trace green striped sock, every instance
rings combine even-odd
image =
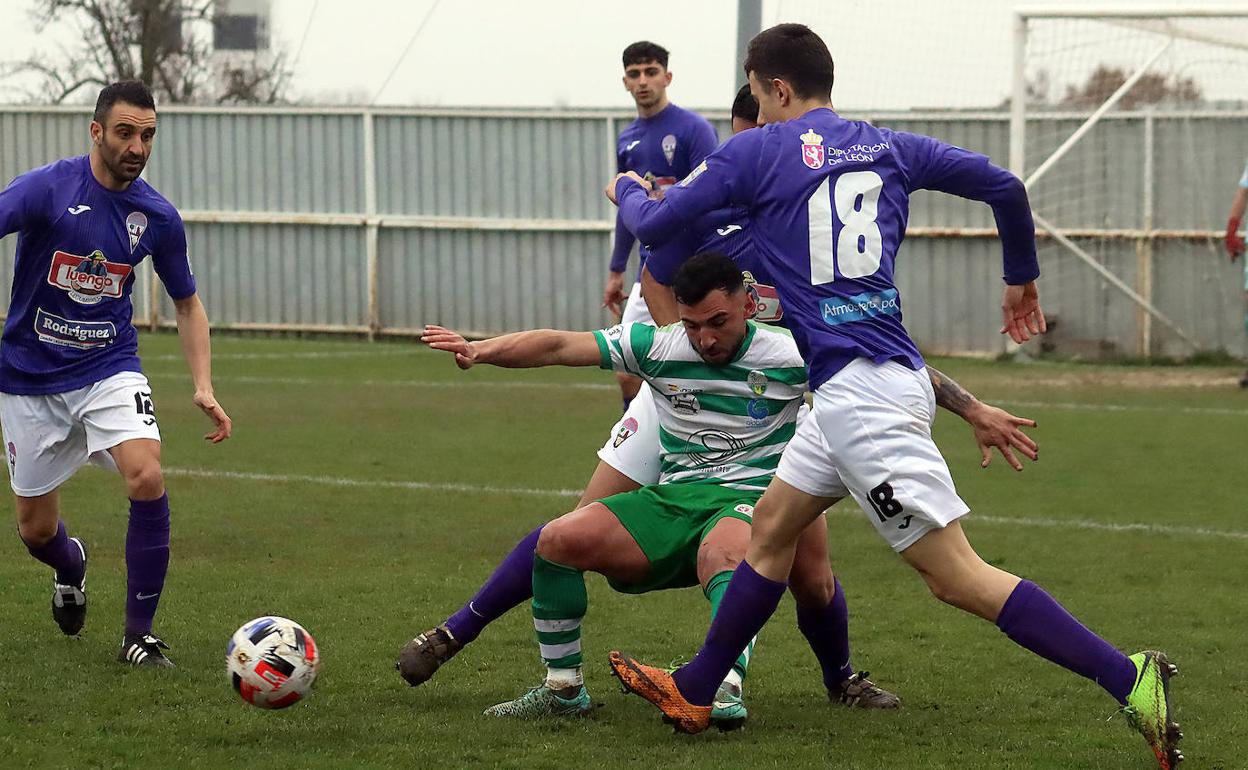
[[[534,555],[532,612],[542,660],[548,669],[547,686],[556,689],[582,684],[581,621],[587,610],[587,594],[582,571],[548,561]]]
[[[704,592],[711,605],[711,618],[715,617],[729,582],[733,574],[733,570],[725,570],[713,576],[707,583]],[[754,637],[749,643],[733,665],[728,679],[735,679],[735,684],[740,685],[746,674],[757,637]]]

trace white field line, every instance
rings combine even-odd
[[[213,361],[222,360],[258,360],[311,359],[334,358],[412,355],[421,351],[398,349],[390,350],[348,351],[311,351],[299,353],[263,353],[259,352],[245,353],[215,353],[212,357]],[[184,361],[184,356],[179,354],[142,355],[142,361]]]
[[[516,389],[619,390],[616,384],[568,382],[564,383],[511,381],[403,380],[351,380],[299,377],[226,376],[214,376],[214,382],[265,385],[326,386],[335,387],[376,386],[427,388]],[[1198,414],[1248,417],[1248,409],[1209,407],[1164,407],[1160,406],[1056,402],[987,398],[988,403],[1027,409],[1051,409],[1063,411],[1139,412],[1169,414]],[[148,379],[189,379],[189,375],[178,373],[147,373]]]
[[[203,470],[179,468],[165,468],[164,472],[170,476],[226,479],[275,483],[297,483],[344,487],[399,489],[413,491],[443,491],[553,497],[579,497],[583,490],[480,485],[461,483],[373,480],[342,477]],[[1037,517],[1009,517],[971,513],[970,521],[1005,526],[1139,533],[1195,537],[1206,537],[1248,541],[1248,531],[1220,530],[1198,527],[1141,523],[1115,523],[1081,519],[1066,520]],[[858,516],[862,513],[847,506],[835,509],[833,514],[845,517]]]

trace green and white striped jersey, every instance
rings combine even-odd
[[[764,490],[776,471],[784,447],[793,436],[806,387],[806,369],[792,337],[786,330],[748,322],[747,334],[737,355],[725,366],[712,366],[701,359],[680,324],[659,328],[646,324],[627,324],[594,333],[601,351],[601,367],[642,377],[654,391],[662,453],[660,484],[709,481],[744,490]]]

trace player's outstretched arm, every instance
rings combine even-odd
[[[554,330],[536,330],[513,333],[485,340],[469,342],[459,334],[437,325],[426,325],[420,340],[434,349],[452,353],[460,369],[467,369],[478,363],[489,364],[506,368],[529,368],[558,365],[567,366],[597,366],[602,359],[599,346],[592,332],[574,332]]]
[[[670,286],[662,284],[651,272],[648,265],[642,268],[641,283],[641,291],[656,326],[661,327],[680,322],[680,319],[674,292]]]
[[[927,368],[936,397],[937,405],[961,417],[970,424],[982,455],[981,468],[987,468],[991,461],[993,448],[997,449],[1011,466],[1017,471],[1023,471],[1023,466],[1014,453],[1015,449],[1033,462],[1038,460],[1038,444],[1022,431],[1022,427],[1037,427],[1034,420],[1015,416],[997,407],[985,404],[947,375],[929,365]]]
[[[192,378],[194,389],[193,401],[214,423],[214,430],[204,435],[204,439],[216,444],[229,438],[232,433],[232,421],[215,399],[211,378],[211,350],[209,324],[204,308],[196,293],[187,297],[174,300],[179,338]]]

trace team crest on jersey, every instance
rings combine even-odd
[[[139,241],[146,230],[148,226],[148,220],[144,213],[138,212],[131,212],[126,219],[126,227],[129,238],[129,247],[132,254],[137,246]]]
[[[808,131],[800,136],[802,143],[802,159],[809,168],[816,170],[822,168],[825,162],[825,149],[823,144],[824,138],[809,128]]]
[[[768,380],[766,374],[759,370],[752,370],[747,375],[747,383],[754,394],[760,396],[764,395],[768,386]]]
[[[670,166],[674,162],[674,158],[677,145],[677,137],[673,134],[669,134],[664,136],[661,142],[661,148],[665,158]]]
[[[638,428],[638,424],[635,418],[630,417],[624,420],[613,441],[613,447],[618,448],[629,438],[635,434]]]
[[[105,299],[121,298],[125,282],[132,272],[132,267],[127,264],[109,262],[99,249],[84,257],[60,251],[54,253],[47,282],[68,292],[71,299],[81,305],[94,305]]]

